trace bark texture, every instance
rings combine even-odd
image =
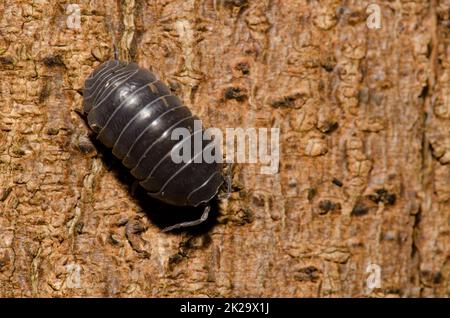
[[[381,29],[369,29],[366,24],[368,1],[244,0],[192,0],[52,1],[2,0],[0,10],[0,296],[83,296],[144,297],[189,296],[386,297],[449,296],[450,245],[450,0],[374,1],[381,7]],[[115,46],[120,59],[134,60],[158,74],[207,125],[218,127],[279,127],[281,131],[281,161],[278,175],[262,175],[258,164],[236,165],[232,198],[215,206],[216,214],[208,225],[188,232],[162,233],[154,215],[177,215],[190,219],[192,215],[134,197],[118,163],[111,159],[89,138],[89,130],[75,111],[81,109],[83,81],[98,64],[112,57]],[[68,27],[73,3],[80,5],[80,29]],[[381,282],[373,289],[369,289],[373,268],[380,268]]]

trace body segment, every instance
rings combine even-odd
[[[170,204],[182,206],[195,206],[210,201],[217,193],[223,182],[221,163],[196,163],[192,160],[188,162],[175,163],[170,154],[173,147],[180,147],[184,141],[194,145],[194,134],[199,132],[194,130],[194,120],[198,120],[187,107],[183,106],[179,98],[171,94],[167,86],[157,79],[153,73],[134,64],[112,60],[101,64],[86,80],[84,94],[84,111],[87,116],[88,125],[97,133],[97,138],[106,146],[112,149],[113,154],[120,159],[142,186],[151,196]],[[171,135],[173,130],[180,127],[187,128],[192,134],[183,140],[172,140]],[[192,152],[192,157],[199,156],[212,145],[212,141],[202,141],[200,152]]]

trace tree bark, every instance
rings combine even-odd
[[[450,1],[375,1],[381,10],[381,29],[369,29],[367,6],[374,1],[350,1],[238,0],[170,0],[75,1],[80,10],[80,28],[76,28],[77,8],[67,1],[0,1],[0,297],[70,296],[159,297],[169,296],[366,297],[449,296],[450,243]],[[214,207],[215,214],[206,226],[188,231],[162,234],[157,215],[164,215],[166,223],[172,221],[172,208],[136,198],[122,169],[89,136],[89,130],[76,111],[81,109],[84,80],[96,66],[114,56],[114,47],[121,60],[133,60],[159,74],[188,107],[204,121],[206,127],[281,128],[279,173],[271,175],[260,174],[261,164],[235,164],[232,197]],[[177,210],[178,218],[191,219],[194,214]]]

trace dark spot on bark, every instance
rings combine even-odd
[[[433,283],[436,284],[440,284],[442,281],[442,276],[441,272],[438,272],[434,274],[433,279]]]
[[[185,255],[178,253],[171,255],[168,260],[168,264],[171,269],[173,269],[173,268],[176,264],[180,263],[185,256]]]
[[[49,67],[53,67],[64,66],[63,60],[62,59],[60,55],[56,55],[54,56],[48,56],[43,59],[43,63],[47,66]]]
[[[313,266],[309,266],[304,268],[299,269],[297,273],[295,274],[294,275],[294,279],[298,281],[316,282],[318,281],[320,277],[320,273],[318,269]]]
[[[187,256],[188,254],[189,249],[193,248],[192,247],[190,244],[189,240],[185,241],[180,242],[179,247],[179,249],[178,254],[183,257]]]
[[[251,223],[253,222],[255,217],[254,218],[254,213],[251,209],[247,208],[243,209],[243,214],[242,221],[246,223]]]
[[[229,87],[225,89],[224,95],[226,99],[234,99],[240,102],[244,101],[247,97],[245,90],[239,87]]]
[[[332,72],[334,69],[336,65],[336,61],[334,57],[333,56],[329,56],[325,58],[321,63],[322,68],[327,72]]]
[[[343,183],[339,180],[337,178],[333,178],[332,183],[337,186],[340,187],[344,186],[343,185]]]
[[[328,212],[337,210],[341,208],[341,206],[339,203],[335,203],[329,200],[324,200],[319,202],[319,207],[320,211],[319,214],[324,215],[322,214],[327,214]]]
[[[142,232],[146,231],[147,229],[146,225],[143,223],[139,217],[134,217],[128,221],[125,227],[125,234],[128,241],[130,245],[134,251],[138,252],[141,257],[147,258],[151,255],[147,250],[147,243],[141,236]]]
[[[205,235],[197,236],[192,236],[190,237],[186,240],[181,242],[179,246],[179,253],[184,256],[188,254],[189,250],[196,250],[206,248],[212,243],[212,239],[211,238],[208,234],[203,234]]]
[[[334,68],[334,66],[328,63],[324,63],[323,65],[322,63],[322,66],[326,72],[332,72]]]
[[[315,196],[317,192],[316,193],[316,189],[313,188],[309,188],[307,191],[307,197],[308,201],[312,201]]]
[[[82,222],[80,222],[76,224],[75,227],[75,232],[78,234],[82,234],[84,226],[84,223]]]
[[[354,25],[361,22],[361,21],[365,19],[365,14],[359,11],[353,11],[349,13],[348,18],[348,22],[350,25]]]
[[[0,56],[0,63],[6,65],[10,65],[14,64],[14,59],[12,57],[8,56]]]
[[[276,108],[287,107],[292,106],[295,101],[298,97],[297,95],[294,95],[290,96],[286,96],[280,99],[272,101],[271,104],[271,106]]]
[[[337,12],[339,15],[343,15],[348,9],[346,7],[342,7],[342,6],[338,8]]]
[[[127,227],[128,233],[135,234],[139,234],[145,232],[147,228],[146,227],[144,224],[144,223],[137,219],[132,220],[134,221],[128,222]]]
[[[431,54],[433,50],[433,45],[432,47],[431,41],[427,44],[427,48],[426,57],[429,58],[430,58]]]
[[[351,213],[351,215],[358,216],[362,216],[367,214],[369,210],[367,206],[360,202],[356,203]]]
[[[420,273],[423,279],[428,282],[432,282],[434,284],[440,284],[442,281],[442,276],[441,272],[432,273],[434,272],[427,270],[422,270]]]
[[[264,207],[265,204],[264,199],[262,196],[258,196],[254,195],[252,198],[252,200],[253,204],[254,204],[259,207]]]
[[[243,7],[248,5],[248,0],[223,0],[224,5],[227,6]]]
[[[274,198],[270,197],[268,199],[269,210],[270,208],[272,211],[273,207],[273,199]]]
[[[248,75],[250,72],[248,63],[244,62],[242,62],[238,63],[235,67],[238,71],[242,72],[243,75]]]
[[[331,133],[336,130],[339,126],[340,125],[336,122],[332,121],[327,121],[323,123],[319,128],[322,132],[327,134]]]
[[[386,203],[390,205],[391,205],[395,204],[396,200],[396,196],[395,194],[391,194],[391,193],[387,195],[386,199]]]
[[[422,88],[421,94],[420,92],[419,98],[424,98],[428,95],[429,91],[429,87],[430,86],[426,85]]]
[[[11,193],[12,189],[13,188],[10,187],[6,188],[2,190],[1,189],[0,196],[0,202],[2,202],[6,200],[10,193]]]
[[[12,153],[17,156],[20,157],[24,156],[26,154],[24,150],[18,147],[16,147],[12,149]]]
[[[117,246],[121,245],[120,242],[120,241],[115,233],[110,233],[109,238],[108,236],[108,241],[113,245]]]
[[[378,203],[382,202],[386,205],[394,205],[396,201],[396,195],[393,193],[389,193],[386,189],[382,188],[383,189],[377,189],[374,194],[372,194],[368,195],[368,198],[372,201],[378,204]]]

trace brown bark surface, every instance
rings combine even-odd
[[[450,250],[450,0],[377,1],[382,13],[382,29],[369,29],[366,24],[368,1],[194,0],[50,1],[2,0],[0,10],[0,296],[124,296],[189,296],[386,297],[449,296]],[[219,203],[208,226],[191,231],[164,234],[151,214],[170,216],[173,210],[150,201],[144,204],[134,196],[120,169],[89,137],[89,130],[75,111],[81,109],[84,80],[98,64],[113,57],[114,45],[121,59],[133,60],[157,73],[208,126],[220,127],[280,127],[281,159],[278,175],[260,175],[260,164],[236,164],[232,198]],[[81,8],[81,29],[67,27],[67,6],[76,2]],[[366,288],[370,263],[381,269],[381,285],[373,290]]]

